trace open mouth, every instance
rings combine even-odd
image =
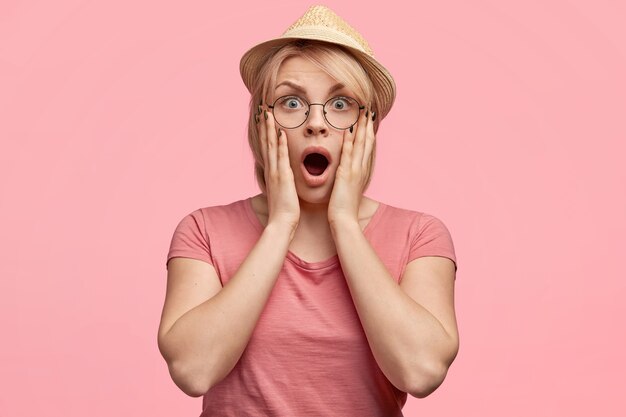
[[[303,163],[306,169],[310,174],[314,176],[318,176],[322,174],[327,168],[329,163],[327,159],[324,155],[317,153],[311,153],[305,157]]]

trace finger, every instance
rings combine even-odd
[[[361,111],[361,113],[357,123],[356,136],[354,140],[354,146],[352,156],[352,168],[356,170],[361,169],[364,151],[364,147],[366,132],[367,118],[365,115],[367,111]]]
[[[347,168],[351,167],[351,155],[353,147],[354,136],[356,132],[350,132],[350,129],[346,129],[344,132],[343,140],[341,157],[340,158],[340,162],[339,166]]]
[[[277,139],[275,126],[271,111],[264,109],[263,112],[262,117],[267,137],[268,147],[268,154],[270,169],[270,174],[277,175],[278,173],[277,152],[278,154],[277,143]]]
[[[376,139],[373,127],[374,123],[372,120],[372,114],[371,109],[368,113],[367,121],[366,134],[366,138],[364,150],[364,155],[362,161],[362,166],[363,172],[367,172],[372,154],[374,143]]]
[[[278,149],[278,168],[281,173],[287,173],[291,170],[288,151],[288,142],[286,132],[279,128],[277,133]]]
[[[259,140],[263,162],[263,166],[266,173],[270,172],[269,171],[269,165],[267,147],[267,141],[266,132],[264,126],[262,110],[259,112],[262,106],[258,106],[257,111],[254,116],[256,125],[257,133]]]

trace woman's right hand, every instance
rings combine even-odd
[[[292,231],[292,237],[298,224],[300,216],[300,207],[293,172],[290,165],[286,133],[281,129],[277,131],[272,112],[266,108],[258,106],[256,115],[257,127],[264,163],[264,174],[266,186],[266,195],[268,207],[268,224],[277,224],[290,227]]]

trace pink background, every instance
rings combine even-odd
[[[387,203],[435,214],[450,228],[460,263],[455,294],[462,348],[443,385],[427,399],[408,398],[405,416],[622,416],[624,411],[625,288],[626,172],[624,165],[626,130],[626,7],[622,1],[458,1],[429,2],[325,2],[367,37],[376,54],[397,79],[397,103],[379,131],[377,166],[368,196]],[[176,222],[197,207],[227,203],[258,193],[245,136],[248,95],[238,73],[239,58],[253,44],[279,35],[307,9],[309,1],[227,2],[217,7],[201,1],[1,1],[0,6],[0,218],[2,260],[0,264],[0,416],[199,416],[202,399],[188,397],[172,383],[155,341],[166,285],[165,257]]]

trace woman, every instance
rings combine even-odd
[[[254,46],[241,60],[241,75],[251,94],[249,141],[256,161],[255,172],[262,194],[226,205],[201,208],[185,216],[175,229],[167,259],[168,284],[158,341],[174,382],[189,396],[203,396],[203,416],[348,416],[400,416],[408,394],[425,398],[441,384],[459,348],[453,301],[456,260],[452,241],[446,226],[433,215],[391,206],[363,196],[370,181],[375,152],[375,133],[395,99],[395,85],[387,70],[374,59],[363,37],[325,6],[313,6],[279,38]]]

